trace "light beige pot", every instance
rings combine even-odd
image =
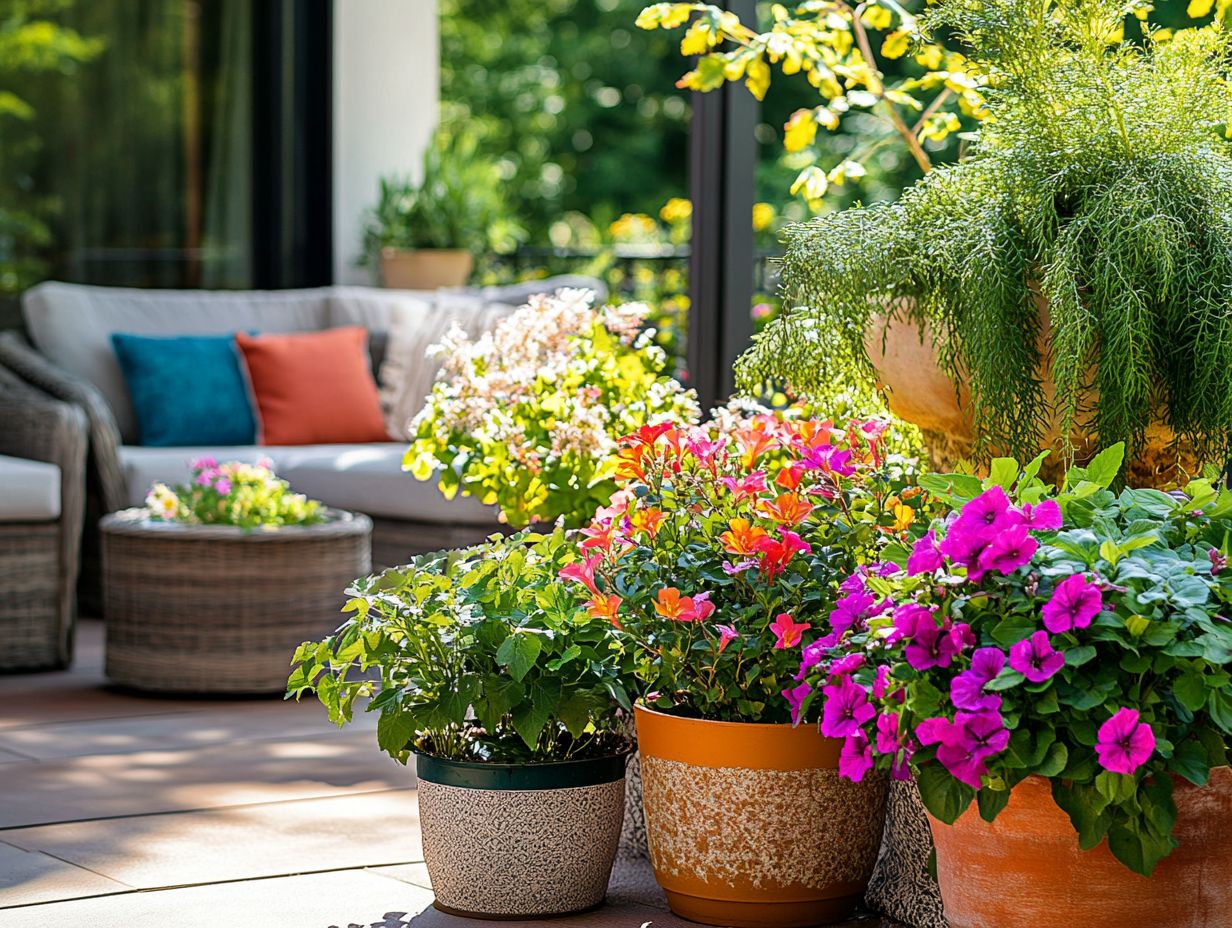
[[[474,259],[470,252],[460,249],[419,249],[413,250],[386,248],[381,251],[381,270],[384,287],[392,289],[433,290],[444,287],[458,287],[466,284],[474,265]]]
[[[921,428],[934,470],[951,470],[958,461],[972,457],[974,438],[971,398],[964,383],[956,384],[942,369],[930,330],[910,319],[910,305],[902,300],[893,311],[874,317],[864,336],[865,350],[877,374],[879,385],[886,390],[888,406],[894,415]],[[1177,478],[1178,466],[1191,475],[1197,472],[1198,464],[1191,448],[1183,443],[1178,447],[1172,430],[1159,422],[1147,429],[1142,446],[1128,463],[1126,478],[1135,486],[1163,486]],[[1083,463],[1099,450],[1088,425],[1079,420],[1070,437],[1077,463]],[[1061,427],[1055,412],[1041,442],[1041,448],[1053,448],[1046,474],[1054,478],[1061,463]],[[1040,355],[1047,358],[1051,339],[1047,303],[1037,293],[1035,301],[1041,315]],[[1051,408],[1055,405],[1055,390],[1050,376],[1041,371],[1040,378],[1045,400]],[[1097,403],[1098,395],[1092,391],[1087,405]]]

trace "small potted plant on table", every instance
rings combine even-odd
[[[910,528],[917,514],[903,499],[902,474],[883,456],[882,422],[858,422],[843,430],[817,420],[757,414],[720,418],[719,425],[703,427],[646,426],[624,444],[618,473],[622,488],[581,535],[582,561],[563,572],[584,591],[590,612],[607,617],[633,649],[635,673],[646,695],[635,709],[650,858],[674,912],[695,921],[726,926],[810,925],[842,919],[862,898],[881,841],[886,779],[874,776],[857,785],[841,780],[842,742],[791,726],[802,685],[795,677],[802,650],[809,651],[837,595],[839,579]]]
[[[111,513],[100,521],[103,561],[103,609],[106,622],[106,673],[114,683],[152,691],[212,693],[282,692],[285,683],[287,651],[306,636],[322,635],[336,625],[342,590],[356,574],[371,570],[371,521],[364,515],[331,509],[293,492],[265,460],[254,464],[203,458],[192,462],[190,483],[173,488],[157,483],[147,497],[147,507]]]
[[[313,690],[339,726],[351,720],[355,701],[370,697],[366,710],[379,713],[377,732],[379,746],[402,764],[415,756],[424,855],[439,910],[477,918],[536,918],[585,910],[603,902],[623,821],[625,760],[632,746],[623,734],[621,712],[631,707],[620,682],[620,657],[606,621],[589,615],[556,578],[574,555],[561,530],[549,536],[517,535],[465,550],[421,556],[411,564],[355,583],[347,609],[353,616],[334,636],[299,647],[287,695]]]
[[[1002,458],[985,484],[969,476],[947,481],[958,513],[936,524],[892,573],[851,578],[877,607],[876,615],[854,626],[836,611],[832,631],[838,645],[801,670],[824,704],[823,729],[843,727],[847,753],[862,759],[844,774],[856,780],[875,768],[915,777],[931,819],[945,913],[952,928],[1046,928],[1081,924],[1085,928],[1228,928],[1227,874],[1232,871],[1232,773],[1225,764],[1232,735],[1232,628],[1226,616],[1232,601],[1232,573],[1226,568],[1232,529],[1232,492],[1198,480],[1174,496],[1150,489],[1109,490],[1123,454],[1119,445],[1070,473],[1063,491],[1053,497],[1036,477],[1039,458],[1023,471]]]

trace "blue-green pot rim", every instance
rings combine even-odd
[[[587,787],[621,781],[625,776],[626,759],[633,749],[631,745],[620,753],[584,759],[515,764],[454,760],[416,752],[416,774],[419,780],[441,785],[463,788],[489,790],[544,790]]]

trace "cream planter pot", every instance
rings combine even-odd
[[[413,250],[386,248],[381,252],[381,270],[384,286],[393,289],[432,290],[444,287],[460,287],[466,283],[474,266],[473,256],[465,249],[419,249]]]
[[[419,754],[416,763],[420,822],[425,859],[438,909],[451,914],[482,919],[544,918],[587,910],[603,903],[620,837],[624,813],[626,755],[551,763],[514,765],[455,761]]]

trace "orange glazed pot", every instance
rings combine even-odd
[[[1048,780],[1033,776],[1013,788],[1008,805],[991,825],[980,818],[974,804],[950,827],[930,817],[937,854],[937,874],[949,928],[1232,928],[1232,770],[1225,766],[1213,770],[1208,785],[1202,789],[1178,780],[1174,796],[1178,813],[1173,833],[1180,846],[1158,864],[1150,879],[1131,872],[1113,857],[1105,841],[1089,852],[1081,851],[1068,816],[1053,802]]]
[[[881,844],[887,787],[885,775],[871,774],[859,785],[839,778],[837,768],[841,742],[821,737],[814,728],[785,725],[717,722],[677,717],[637,705],[636,714],[648,848],[655,875],[675,914],[694,921],[734,928],[798,928],[838,921],[850,915],[862,898]]]

